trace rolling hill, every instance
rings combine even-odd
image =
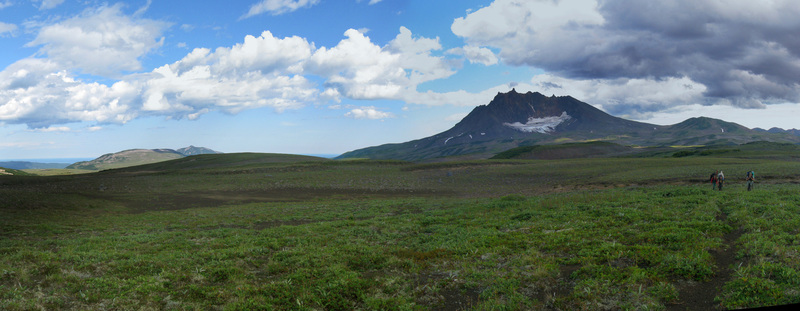
[[[221,153],[207,148],[190,146],[176,150],[168,149],[132,149],[114,153],[105,154],[93,160],[89,161],[78,162],[66,167],[68,169],[103,170],[148,164],[183,158],[189,156],[203,154],[219,154]]]
[[[558,144],[575,142],[606,141],[625,146],[668,146],[740,144],[757,141],[800,143],[800,137],[787,133],[774,133],[752,130],[738,124],[705,117],[692,118],[671,126],[656,125],[628,120],[610,115],[588,104],[569,96],[557,97],[530,92],[522,94],[512,89],[509,93],[498,93],[489,104],[479,106],[449,130],[429,137],[403,143],[389,144],[355,150],[340,155],[337,159],[352,158],[390,159],[421,161],[447,157],[485,159],[503,151],[523,146]]]
[[[158,162],[141,165],[120,168],[114,171],[134,172],[139,171],[164,171],[187,170],[212,169],[228,169],[262,165],[285,164],[311,162],[332,161],[332,160],[325,158],[309,156],[284,154],[258,153],[219,153],[217,154],[204,154]]]
[[[4,167],[0,167],[0,176],[28,176],[33,175],[19,170]]]

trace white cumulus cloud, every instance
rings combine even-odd
[[[309,60],[307,69],[327,79],[327,83],[337,88],[340,93],[350,98],[365,99],[394,98],[402,89],[405,72],[399,65],[399,55],[384,51],[378,46],[374,44],[362,33],[353,29],[345,31],[346,39],[342,40],[335,46],[331,48],[322,47],[315,52]]]
[[[94,83],[83,83],[74,79],[66,71],[59,71],[59,65],[51,61],[39,59],[24,59],[13,64],[0,73],[0,100],[0,121],[28,124],[32,128],[43,128],[55,124],[79,121],[110,122],[126,122],[137,115],[128,104],[137,96],[137,89],[129,86],[126,82],[117,82],[110,87],[102,84]]]
[[[92,74],[104,76],[116,76],[121,71],[134,71],[142,69],[139,58],[163,45],[162,31],[169,25],[167,23],[148,19],[137,19],[124,15],[121,11],[122,4],[111,6],[105,6],[98,9],[85,11],[81,16],[75,17],[50,25],[42,27],[37,36],[28,46],[41,46],[39,53],[46,55],[50,59],[58,62],[69,68]]]
[[[419,84],[429,81],[436,80],[448,77],[456,73],[444,57],[436,56],[431,55],[433,51],[441,50],[441,46],[438,38],[433,39],[422,37],[415,38],[410,30],[405,27],[400,27],[399,34],[383,49],[393,53],[400,55],[400,66],[405,70],[411,71],[407,78],[410,85],[414,87]]]
[[[367,119],[376,120],[380,119],[393,118],[394,116],[392,113],[380,111],[373,107],[362,107],[358,108],[355,108],[346,113],[345,116],[350,118],[359,119]]]
[[[90,49],[92,38],[101,37],[105,27],[109,30],[151,22],[122,15],[118,6],[100,8],[75,18],[44,26],[32,45],[43,45],[39,55],[18,61],[0,72],[0,122],[29,125],[33,129],[74,122],[124,123],[141,116],[161,116],[174,119],[195,119],[214,110],[234,114],[244,110],[265,107],[281,112],[310,105],[321,106],[326,102],[339,103],[344,99],[387,99],[419,104],[480,104],[467,92],[456,92],[458,100],[434,101],[452,96],[433,93],[419,94],[416,89],[419,84],[453,75],[452,63],[444,57],[435,55],[442,48],[439,39],[414,36],[408,28],[401,27],[397,36],[383,47],[374,43],[364,33],[351,29],[345,32],[344,38],[332,47],[316,47],[305,39],[297,36],[278,38],[267,30],[259,36],[246,36],[242,42],[226,47],[194,49],[178,61],[163,65],[148,72],[123,73],[140,67],[137,59],[160,44],[153,31],[142,37],[153,45],[140,44],[138,51],[122,51],[121,46],[99,38],[99,46],[113,56],[114,65],[108,55],[99,56],[91,53],[78,58],[74,53]],[[374,107],[352,107],[346,117],[365,119],[384,119],[395,116]],[[118,80],[106,84],[81,80],[80,73],[107,73],[113,71]],[[79,35],[74,37],[58,39],[56,34],[71,30]],[[112,34],[118,39],[137,37],[123,34]]]
[[[327,85],[346,97],[356,99],[406,99],[409,93],[416,93],[416,86],[424,82],[447,77],[455,73],[445,58],[432,55],[432,51],[441,49],[438,39],[414,38],[409,28],[401,27],[398,36],[383,48],[375,44],[361,32],[351,29],[345,32],[346,38],[330,49],[323,47],[314,52],[306,65],[306,72],[325,77]]]
[[[271,107],[278,111],[299,108],[316,96],[316,88],[305,78],[299,75],[287,76],[274,73],[264,74],[256,71],[234,76],[218,75],[212,72],[212,66],[204,65],[194,67],[190,70],[182,72],[174,72],[169,65],[154,70],[145,81],[143,87],[142,110],[150,113],[172,115],[179,117],[184,116],[196,118],[198,112],[206,112],[212,109],[233,113],[237,113],[243,110],[264,107]]]
[[[488,66],[493,65],[498,63],[498,59],[494,53],[490,49],[482,47],[472,46],[467,46],[458,48],[454,48],[447,51],[450,54],[458,55],[462,55],[466,57],[471,63],[479,63]]]
[[[321,0],[263,0],[253,5],[252,5],[246,14],[241,18],[247,18],[265,13],[269,13],[273,15],[278,15],[295,11],[301,8],[308,7],[318,4]]]

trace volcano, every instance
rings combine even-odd
[[[595,107],[569,96],[546,96],[537,92],[518,93],[513,89],[507,93],[498,93],[489,104],[476,107],[464,118],[449,130],[429,137],[398,144],[389,144],[361,149],[345,153],[337,158],[396,159],[414,161],[456,156],[474,159],[488,158],[495,154],[515,147],[569,142],[608,141],[623,145],[654,146],[712,144],[737,144],[760,140],[799,143],[800,138],[792,135],[774,135],[761,131],[754,131],[737,124],[710,118],[693,118],[671,126],[656,125],[628,120],[610,115]]]

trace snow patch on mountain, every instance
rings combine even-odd
[[[519,122],[509,123],[503,123],[504,126],[507,126],[519,131],[523,132],[530,133],[536,132],[545,134],[553,131],[557,126],[566,121],[572,118],[566,112],[562,112],[561,116],[555,116],[540,118],[530,117],[525,124]]]

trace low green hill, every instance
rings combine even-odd
[[[165,171],[195,169],[212,169],[253,166],[257,166],[265,164],[279,164],[308,162],[329,161],[333,161],[329,159],[318,157],[300,155],[284,154],[260,153],[226,153],[224,154],[203,154],[165,161],[122,168],[114,171],[126,171],[130,172],[139,171]]]
[[[220,154],[222,153],[211,149],[202,147],[188,146],[190,147],[181,148],[177,150],[169,149],[132,149],[114,153],[105,154],[93,160],[80,162],[75,163],[66,167],[66,169],[88,170],[92,171],[103,170],[135,166],[172,160],[194,155],[209,154]]]
[[[800,145],[788,143],[780,143],[764,141],[759,141],[738,145],[723,145],[701,146],[680,149],[672,152],[671,156],[676,158],[685,157],[703,157],[707,156],[722,157],[751,158],[749,159],[766,159],[795,160],[800,157]]]
[[[6,168],[0,167],[0,176],[31,176],[34,174],[27,173],[23,171],[19,170]]]
[[[74,163],[66,168],[68,169],[101,170],[119,168],[147,164],[182,158],[185,156],[171,149],[132,149],[114,153],[106,154],[94,160]]]

